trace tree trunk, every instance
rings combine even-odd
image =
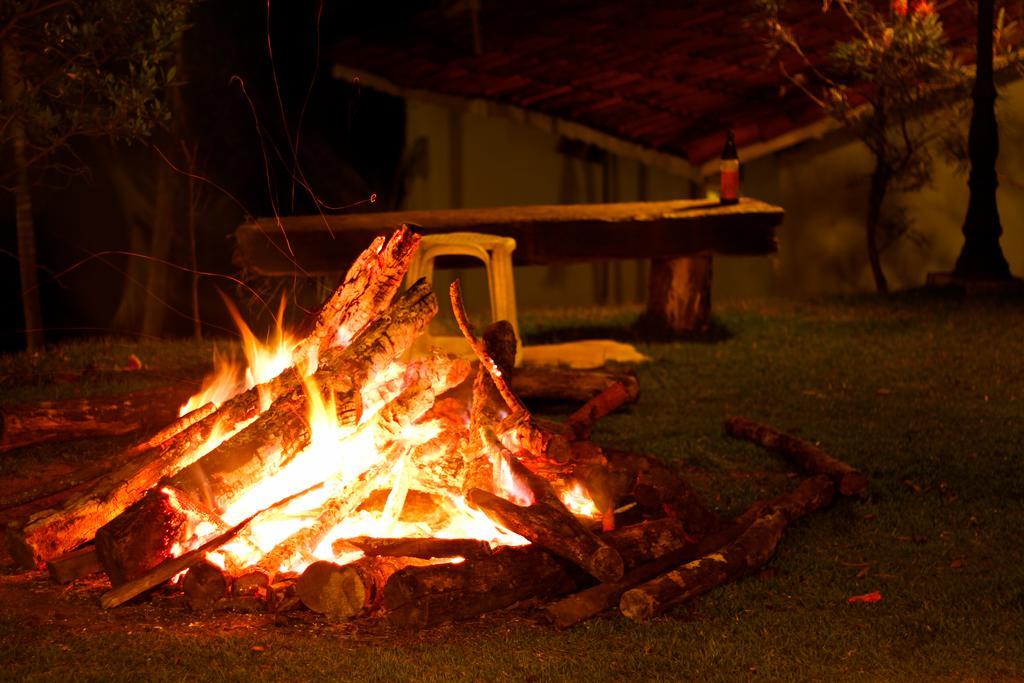
[[[37,277],[37,260],[30,186],[26,153],[27,137],[23,122],[16,115],[9,126],[13,150],[13,160],[16,173],[15,205],[18,257],[19,261],[21,294],[25,326],[25,337],[28,350],[36,350],[44,344],[43,325]],[[2,88],[4,101],[10,105],[22,97],[24,86],[21,75],[21,57],[17,47],[6,41],[2,47]]]
[[[888,292],[888,286],[887,279],[881,265],[881,255],[878,243],[878,234],[881,222],[882,207],[888,188],[891,177],[891,171],[881,160],[876,160],[876,165],[871,177],[867,218],[866,223],[866,238],[869,261],[877,291],[884,294]]]
[[[152,220],[152,237],[149,247],[150,258],[147,262],[146,292],[141,332],[144,338],[159,337],[163,330],[165,312],[169,305],[169,273],[165,263],[170,255],[171,242],[175,231],[175,193],[176,185],[173,172],[167,164],[158,159],[155,163],[157,176],[154,209]]]
[[[651,268],[647,318],[657,332],[673,335],[682,333],[706,331],[710,327],[711,313],[712,255],[705,252],[686,257],[667,259],[653,259]]]

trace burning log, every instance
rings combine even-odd
[[[101,605],[106,609],[116,607],[169,580],[178,574],[204,561],[207,553],[215,551],[232,540],[244,531],[256,520],[275,511],[318,487],[313,487],[282,499],[245,519],[229,529],[205,542],[198,547],[179,556],[168,558],[145,574],[106,592],[101,598]]]
[[[757,519],[735,541],[716,552],[702,557],[624,593],[620,601],[620,609],[624,615],[635,621],[646,621],[661,613],[671,606],[680,604],[731,580],[747,574],[766,563],[773,555],[787,524],[786,515],[780,510],[774,510]]]
[[[315,562],[306,569],[295,584],[295,593],[304,605],[313,611],[337,618],[349,618],[368,614],[378,609],[383,599],[382,592],[389,578],[396,572],[408,566],[424,566],[430,563],[415,558],[393,557],[367,557],[345,565],[324,561]]]
[[[597,420],[613,412],[623,406],[636,400],[636,394],[631,395],[629,386],[618,381],[610,385],[588,401],[568,418],[567,425],[577,438],[588,438]]]
[[[320,309],[310,332],[292,354],[299,359],[309,359],[323,353],[340,341],[343,345],[387,308],[398,291],[420,242],[421,237],[403,225],[393,233],[385,244],[383,237],[378,237],[352,264],[342,282]]]
[[[102,571],[103,569],[94,546],[88,545],[53,559],[47,562],[47,568],[53,581],[60,584],[65,584],[88,575]]]
[[[617,383],[624,385],[628,399],[625,404],[635,403],[639,397],[639,384],[634,374],[618,373],[611,373],[599,370],[577,370],[549,367],[527,367],[515,368],[512,373],[510,384],[513,391],[521,398],[548,401],[562,401],[584,403],[592,399],[612,385]]]
[[[127,434],[142,428],[166,423],[176,417],[179,407],[197,388],[189,383],[155,389],[149,389],[119,396],[49,401],[26,405],[0,408],[0,452],[47,441],[80,439]]]
[[[83,492],[70,498],[59,509],[42,511],[30,517],[22,527],[8,530],[8,545],[15,560],[25,568],[34,568],[46,560],[68,551],[89,540],[101,526],[107,523],[138,499],[159,480],[190,465],[205,454],[202,447],[217,430],[228,434],[259,415],[261,408],[297,388],[302,380],[296,368],[289,368],[269,382],[252,388],[230,399],[218,407],[208,404],[182,417],[153,436],[130,449],[134,459],[97,481]],[[376,293],[366,297],[367,288],[361,279],[345,283],[332,299],[331,313],[322,316],[324,320],[338,312],[341,321],[357,321],[374,314],[393,293],[391,281],[397,272],[407,267],[419,238],[403,233],[392,238],[393,248],[383,250],[383,255],[393,257],[393,261],[382,260],[379,274],[384,284],[370,287]],[[385,316],[386,321],[372,334],[363,336],[365,346],[361,353],[386,354],[386,349],[394,345],[390,337],[390,318]],[[321,365],[330,366],[343,349],[333,349],[320,359]],[[366,262],[378,262],[378,245],[359,257]],[[358,302],[358,313],[343,301]],[[349,371],[351,367],[341,367],[338,372]],[[379,306],[372,314],[371,306]]]
[[[204,495],[211,506],[222,510],[236,500],[256,478],[272,474],[311,443],[312,431],[308,418],[307,396],[302,392],[296,391],[279,399],[252,424],[173,477],[172,484],[194,495]],[[437,303],[427,282],[421,281],[408,290],[396,303],[388,315],[380,317],[354,339],[338,358],[324,365],[312,376],[319,386],[330,385],[345,391],[334,396],[339,425],[355,428],[361,409],[360,390],[369,378],[381,372],[413,343],[436,313]]]
[[[228,401],[213,413],[191,425],[156,448],[150,450],[95,481],[88,488],[66,500],[59,508],[41,511],[31,516],[22,528],[10,527],[7,533],[8,546],[12,556],[18,564],[26,568],[34,568],[49,558],[55,557],[91,539],[100,527],[110,521],[142,496],[163,477],[171,474],[202,456],[202,447],[221,423],[232,429],[232,425],[242,423],[255,417],[259,411],[259,400],[255,393],[244,393]]]
[[[645,555],[656,559],[629,570],[620,581],[596,585],[557,601],[546,608],[547,617],[559,628],[566,628],[588,619],[618,604],[624,593],[673,569],[733,542],[759,518],[770,511],[781,511],[789,522],[827,506],[833,498],[834,486],[827,477],[819,476],[804,481],[794,489],[770,500],[755,502],[729,526],[701,539],[689,539],[682,527],[660,537],[658,550],[646,550]]]
[[[113,586],[121,585],[147,572],[174,553],[176,548],[186,545],[191,539],[197,525],[202,522],[210,524],[212,529],[224,528],[224,524],[214,513],[179,490],[166,486],[152,489],[141,499],[97,532],[95,540],[97,555]]]
[[[344,539],[345,543],[362,551],[369,557],[403,557],[428,559],[461,557],[467,559],[477,559],[491,555],[492,551],[489,544],[485,541],[473,539],[423,538],[378,538],[366,536]]]
[[[201,447],[211,435],[219,419],[245,421],[259,414],[259,397],[255,391],[246,392],[229,400],[214,413],[175,436],[158,451],[142,457],[143,463],[132,462],[99,480],[86,492],[69,500],[60,510],[44,512],[32,517],[22,530],[10,532],[12,555],[23,564],[34,565],[40,558],[51,557],[88,540],[105,524],[121,513],[162,478],[181,470],[175,478],[174,485],[192,496],[205,497],[206,486],[220,476],[223,484],[217,492],[226,497],[238,489],[234,486],[241,474],[252,475],[245,467],[267,453],[272,437],[289,437],[277,442],[287,458],[310,442],[304,398],[295,389],[278,407],[253,424],[257,431],[246,434],[247,428],[204,457]],[[379,372],[410,345],[437,311],[437,304],[429,285],[422,281],[403,294],[389,312],[364,329],[348,348],[330,351],[316,376],[325,380],[347,377],[347,400],[338,401],[343,410],[351,410],[358,392],[354,388],[374,373]],[[296,370],[290,369],[266,386],[282,387],[291,378],[298,382]],[[219,505],[225,504],[213,497],[206,498]]]
[[[181,587],[192,610],[205,610],[214,607],[220,599],[228,596],[229,586],[229,581],[222,569],[209,561],[203,561],[188,569],[181,580]]]
[[[508,466],[517,484],[526,488],[532,500],[529,505],[518,505],[496,495],[488,489],[472,488],[466,496],[468,502],[482,511],[495,522],[562,557],[574,562],[600,581],[614,581],[621,577],[623,570],[622,558],[567,510],[548,482],[535,474],[522,464],[516,456],[503,449],[500,456]]]
[[[808,474],[826,474],[837,484],[839,492],[847,496],[861,495],[866,491],[868,483],[867,477],[846,463],[835,458],[809,442],[783,433],[767,426],[761,425],[742,417],[732,417],[725,422],[725,429],[727,434],[736,438],[747,440],[794,463]]]
[[[400,441],[392,445],[378,444],[382,456],[380,460],[361,473],[356,479],[348,482],[337,481],[329,498],[319,509],[319,514],[313,524],[293,534],[278,544],[259,561],[258,566],[268,572],[273,573],[293,557],[308,557],[334,527],[338,525],[375,491],[385,476],[391,472],[401,456],[407,451],[407,447]],[[422,378],[382,410],[376,418],[379,434],[396,436],[406,427],[414,423],[429,409],[434,397],[433,385],[428,378]]]

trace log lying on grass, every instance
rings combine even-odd
[[[410,566],[427,566],[427,562],[421,559],[400,557],[367,557],[345,565],[339,565],[326,561],[315,562],[307,567],[295,584],[295,593],[305,606],[315,612],[338,618],[350,618],[368,614],[380,607],[384,587],[388,580],[395,572]]]
[[[780,510],[772,510],[754,521],[736,540],[718,551],[688,563],[624,593],[620,601],[620,609],[624,615],[635,621],[646,621],[661,613],[669,607],[682,603],[729,581],[745,575],[765,564],[773,555],[787,524],[786,515]]]
[[[623,406],[636,400],[636,395],[630,393],[630,387],[620,382],[615,382],[589,400],[568,418],[567,425],[577,438],[588,438],[597,420],[613,412]]]
[[[809,474],[823,474],[829,476],[836,483],[840,493],[850,496],[863,494],[867,490],[868,480],[866,476],[846,463],[835,458],[810,442],[783,433],[770,427],[759,424],[742,417],[732,417],[725,422],[725,430],[728,435],[755,443],[763,448],[792,462]]]
[[[525,366],[514,370],[511,374],[510,386],[520,398],[550,401],[561,401],[579,403],[584,403],[592,399],[613,384],[620,384],[625,387],[628,398],[626,404],[635,403],[639,398],[639,384],[635,375],[630,373],[613,373],[600,370],[577,370],[549,367],[537,367]]]
[[[690,543],[681,545],[672,541],[679,536],[670,536],[665,543],[666,552],[662,554],[647,553],[655,559],[632,569],[616,582],[596,585],[566,597],[548,606],[545,611],[551,622],[559,628],[569,627],[592,617],[618,604],[623,593],[697,558],[710,553],[734,541],[760,517],[771,511],[781,511],[789,522],[827,506],[834,496],[834,485],[826,476],[817,476],[803,482],[795,488],[773,499],[755,502],[731,524],[712,534]]]
[[[117,396],[50,401],[0,408],[0,452],[38,443],[121,435],[173,421],[177,416],[179,408],[199,386],[189,382],[155,389],[148,389]]]

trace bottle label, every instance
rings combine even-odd
[[[738,165],[735,161],[733,163],[723,162],[720,175],[720,197],[722,201],[729,202],[733,202],[738,201],[740,192],[740,177]]]

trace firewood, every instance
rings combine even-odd
[[[615,382],[606,388],[600,393],[589,400],[568,418],[567,425],[577,438],[588,438],[596,421],[635,399],[630,393],[629,387],[623,383]]]
[[[210,506],[222,511],[233,502],[259,477],[272,475],[311,443],[312,433],[308,418],[308,399],[304,392],[297,390],[278,400],[252,424],[170,479],[173,485],[193,495],[203,495]],[[389,314],[377,319],[344,350],[338,359],[317,371],[313,376],[319,386],[344,384],[345,391],[334,396],[340,426],[355,428],[361,409],[360,389],[367,379],[383,369],[408,348],[436,313],[437,304],[429,285],[421,281],[402,296]]]
[[[533,497],[532,504],[520,506],[484,490],[472,489],[467,496],[467,501],[503,526],[548,550],[575,563],[600,581],[614,581],[622,577],[623,561],[617,552],[583,525],[563,504],[546,480],[535,475],[513,456],[507,461],[514,477],[528,488]]]
[[[585,580],[586,574],[570,563],[532,546],[499,548],[492,556],[457,564],[404,569],[394,574],[384,587],[383,604],[388,621],[398,628],[415,629],[470,618],[486,612],[507,607],[521,600],[533,597],[552,597],[572,590]]]
[[[190,607],[194,610],[204,610],[212,608],[220,599],[228,595],[229,581],[222,569],[209,561],[203,561],[188,569],[181,580],[181,587],[187,598]]]
[[[128,434],[143,428],[164,424],[176,418],[179,406],[196,390],[196,385],[189,382],[180,384],[133,392],[125,395],[56,401],[45,401],[32,404],[0,407],[0,452],[38,443]]]
[[[781,510],[775,510],[755,520],[735,541],[717,552],[704,556],[624,593],[620,601],[620,611],[634,621],[646,621],[663,612],[669,607],[683,603],[728,581],[747,574],[768,562],[773,555],[787,524],[787,518]]]
[[[319,487],[319,485],[286,497],[251,515],[229,529],[207,541],[197,548],[176,557],[168,558],[145,574],[112,589],[101,596],[101,606],[107,609],[116,607],[169,580],[181,572],[205,560],[206,554],[216,550],[232,540],[249,527],[252,522],[281,508],[293,500],[306,494]]]
[[[367,556],[380,557],[408,557],[425,559],[462,557],[466,559],[475,559],[488,556],[493,552],[486,541],[471,539],[426,538],[379,538],[366,536],[344,539],[346,543],[364,552]]]
[[[703,501],[701,496],[670,467],[656,458],[643,454],[629,453],[613,449],[604,449],[603,454],[611,471],[629,473],[635,476],[634,483],[628,492],[640,506],[652,512],[669,514],[683,521],[691,536],[704,536],[721,526],[721,519]]]
[[[510,387],[522,399],[540,401],[584,403],[592,399],[613,384],[622,384],[625,388],[628,399],[625,404],[635,403],[639,397],[639,384],[635,375],[631,373],[614,373],[601,370],[576,370],[564,368],[524,366],[513,370],[511,377]]]
[[[345,344],[382,311],[387,308],[398,291],[420,242],[420,236],[403,225],[390,236],[386,243],[383,237],[378,237],[352,264],[341,283],[324,303],[318,312],[310,332],[292,353],[297,357],[309,359],[313,354],[320,354],[339,343]]]
[[[785,434],[767,426],[761,425],[742,417],[732,417],[725,422],[725,430],[728,435],[755,443],[763,448],[792,462],[809,474],[825,474],[834,480],[841,494],[851,496],[864,494],[869,483],[866,476],[848,464],[828,454],[810,442]]]
[[[535,545],[516,547],[500,547],[491,555],[457,564],[403,569],[392,576],[384,590],[384,606],[389,620],[393,625],[405,628],[420,628],[473,617],[485,612],[506,607],[528,598],[552,598],[591,585],[593,578],[573,564]],[[627,567],[632,568],[692,541],[688,541],[677,519],[661,519],[621,528],[602,537],[620,553]]]
[[[508,409],[506,402],[487,370],[481,364],[474,379],[470,415],[470,435],[477,435],[481,427],[495,425],[507,415]],[[517,346],[514,328],[508,321],[496,321],[485,329],[482,342],[484,349],[502,375],[509,376],[514,368]]]
[[[191,540],[197,523],[208,522],[213,530],[224,527],[223,521],[205,506],[180,491],[168,486],[162,486],[151,490],[122,514],[101,528],[96,534],[95,543],[98,557],[113,586],[121,585],[147,572],[174,553],[176,548],[186,544]]]
[[[70,499],[58,510],[41,512],[32,516],[22,529],[13,529],[8,534],[12,556],[23,566],[34,566],[46,558],[55,556],[90,539],[100,527],[121,513],[161,479],[190,466],[207,455],[200,447],[223,420],[229,428],[258,417],[260,408],[259,392],[251,390],[229,400],[208,417],[195,423],[162,445],[100,479],[81,494]],[[344,377],[348,391],[345,395],[353,400],[357,393],[353,387],[383,368],[408,347],[436,312],[438,306],[429,286],[422,280],[402,295],[390,311],[361,332],[348,348],[331,350],[320,364],[327,378]],[[240,456],[245,464],[249,462],[241,445],[249,436],[218,452],[206,465],[217,464],[214,472],[229,470]],[[304,409],[299,416],[293,412],[266,419],[268,431],[295,428],[308,435]],[[176,485],[192,494],[203,490],[206,474],[192,471],[181,473]],[[280,396],[290,381],[293,388],[299,381],[295,369],[289,369],[270,383],[259,386],[277,388],[271,394]],[[293,392],[287,405],[294,409],[298,400]],[[352,403],[341,402],[345,410],[352,409]]]
[[[408,450],[401,442],[381,449],[381,459],[350,482],[333,481],[330,496],[319,508],[317,518],[313,523],[281,541],[257,563],[260,568],[273,574],[286,562],[297,556],[309,556],[329,532],[355,510],[373,491],[377,490],[384,477],[390,473],[401,456]],[[418,420],[433,401],[433,391],[428,382],[422,382],[409,388],[377,416],[377,421],[389,424],[383,431],[396,434],[404,427]]]
[[[296,578],[286,578],[288,579],[278,580],[266,587],[266,598],[268,609],[273,612],[286,612],[301,608],[302,604],[295,591]]]
[[[233,595],[240,596],[255,595],[267,589],[271,581],[271,577],[268,573],[256,568],[246,570],[242,573],[232,578],[231,585],[231,591]]]
[[[15,560],[24,568],[34,568],[46,560],[74,548],[90,539],[98,529],[138,499],[161,478],[169,476],[190,465],[206,453],[200,448],[216,430],[229,433],[258,416],[262,408],[299,386],[301,379],[295,367],[287,369],[271,381],[243,392],[217,407],[208,404],[180,418],[154,435],[129,449],[131,455],[137,457],[64,502],[59,509],[41,511],[7,534],[10,551]],[[385,315],[373,334],[362,334],[364,347],[354,354],[374,358],[386,357],[394,346],[389,334],[393,326],[391,316]],[[385,293],[392,285],[383,285],[374,289],[379,294],[364,298],[361,284],[356,293],[346,292],[345,297],[361,300],[360,306],[372,299],[382,306]],[[320,365],[328,368],[346,349],[338,348],[321,355]],[[406,268],[408,253],[396,248],[395,253],[405,265],[396,268]],[[351,364],[335,368],[337,374],[351,371]],[[414,293],[422,294],[422,287],[413,287]],[[394,322],[402,328],[402,319]],[[370,250],[376,260],[376,250]]]
[[[450,299],[454,315],[461,332],[480,362],[482,367],[490,375],[494,385],[512,413],[527,412],[526,408],[508,385],[508,378],[488,351],[484,343],[475,337],[472,324],[469,319],[464,305],[460,282],[457,278],[449,287]]]
[[[647,551],[645,555],[656,558],[632,569],[616,582],[596,585],[566,597],[548,606],[544,611],[555,626],[565,628],[577,624],[619,604],[620,598],[626,591],[655,578],[685,563],[712,552],[736,540],[752,523],[769,510],[781,511],[790,522],[828,505],[833,498],[834,486],[827,477],[819,476],[804,481],[799,486],[773,499],[755,502],[731,524],[716,532],[700,539],[690,539],[681,527],[661,539],[661,552]],[[624,551],[630,556],[636,551]]]
[[[571,439],[573,435],[567,425],[559,424],[540,420],[524,410],[512,413],[499,424],[496,431],[504,444],[512,450],[526,450],[538,457],[557,463],[568,463],[572,456]]]
[[[345,565],[339,565],[326,561],[313,562],[302,574],[295,585],[295,592],[304,605],[313,611],[336,618],[348,618],[365,615],[379,608],[382,601],[382,591],[388,579],[397,571],[409,566],[426,566],[428,562],[415,558],[393,557],[367,557]]]
[[[61,584],[65,584],[77,579],[103,570],[94,546],[88,545],[58,557],[47,562],[47,567],[53,581]]]

